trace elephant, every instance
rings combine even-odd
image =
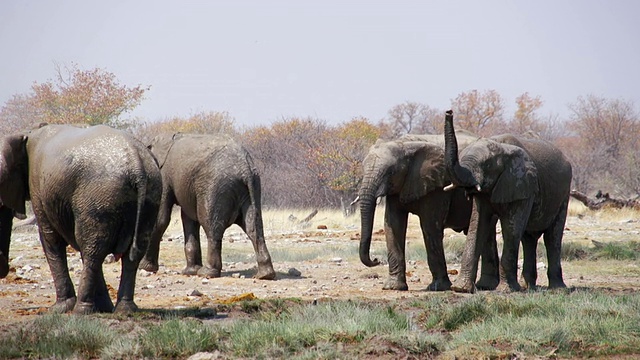
[[[0,138],[0,198],[2,205],[0,212],[0,275],[7,276],[12,220],[14,214],[25,214],[25,201],[30,200],[37,222],[40,240],[53,277],[57,299],[49,311],[59,313],[70,311],[81,314],[96,312],[131,312],[137,309],[134,299],[135,280],[139,263],[145,253],[158,213],[162,188],[160,171],[154,157],[142,143],[126,133],[103,125],[85,128],[68,125],[44,125],[36,129]],[[115,308],[109,295],[102,268],[103,262],[108,254],[114,254],[117,260],[121,258],[121,276]],[[69,273],[66,250],[68,245],[80,252],[83,265],[77,295]]]
[[[450,181],[444,165],[444,143],[442,135],[406,135],[398,139],[389,141],[378,140],[370,149],[363,162],[363,176],[358,195],[361,218],[361,238],[359,246],[359,254],[362,263],[368,267],[379,265],[379,260],[370,258],[370,250],[376,201],[378,197],[386,196],[384,225],[389,267],[389,277],[383,286],[384,290],[408,290],[406,279],[405,245],[408,215],[412,213],[418,215],[427,253],[427,260],[432,276],[432,281],[426,289],[430,291],[442,291],[450,289],[451,283],[447,271],[443,246],[443,233],[445,228],[450,228],[458,232],[468,230],[471,205],[463,189],[447,192],[443,191],[443,187]],[[495,234],[489,234],[493,241],[494,249],[487,248],[483,257],[482,276],[478,283],[480,288],[493,289],[498,285],[499,277],[497,271],[498,254],[495,245]],[[458,133],[461,143],[470,143],[478,138],[474,135],[463,131]]]
[[[275,279],[275,274],[264,236],[261,206],[261,187],[259,174],[248,151],[228,136],[178,133],[157,135],[148,146],[159,160],[163,183],[162,199],[156,229],[153,234],[151,243],[141,265],[143,269],[154,272],[158,270],[159,248],[161,239],[170,221],[173,204],[180,205],[185,243],[186,266],[182,273],[188,275],[198,275],[208,277],[220,277],[222,268],[221,250],[224,231],[234,223],[240,226],[252,241],[258,265],[257,278],[270,280]],[[200,240],[200,225],[204,228],[208,241],[206,264],[203,267]]]
[[[464,188],[473,199],[473,206],[460,273],[452,287],[454,291],[471,293],[475,291],[474,282],[476,276],[478,256],[485,245],[486,232],[495,231],[495,224],[490,223],[493,217],[498,216],[502,228],[503,246],[499,272],[501,279],[500,291],[519,291],[523,288],[536,289],[537,272],[536,263],[536,251],[538,239],[543,235],[547,255],[549,288],[565,288],[561,264],[561,246],[569,199],[572,176],[572,167],[561,151],[547,141],[536,139],[529,139],[507,134],[477,140],[458,153],[458,146],[453,125],[453,113],[450,109],[445,116],[445,164],[453,184],[447,188]],[[517,262],[520,241],[522,242],[524,260],[522,272],[523,286],[519,284],[517,277]]]

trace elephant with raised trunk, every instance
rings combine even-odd
[[[260,177],[249,153],[239,144],[228,136],[218,135],[202,135],[177,133],[159,135],[154,138],[149,147],[158,159],[163,179],[163,191],[157,226],[150,245],[140,268],[150,271],[157,271],[160,241],[170,221],[173,204],[180,205],[185,243],[186,266],[182,274],[210,277],[220,277],[222,268],[221,251],[223,234],[227,228],[234,224],[239,225],[252,241],[258,265],[256,279],[275,279],[275,274],[264,236],[261,207],[261,192]],[[203,267],[200,239],[200,229],[202,225],[208,240],[207,255],[206,262]]]
[[[452,287],[455,292],[474,292],[478,257],[486,245],[484,239],[487,233],[496,229],[491,219],[497,216],[501,224],[503,240],[503,250],[500,263],[501,289],[518,292],[522,287],[517,280],[517,265],[519,245],[522,241],[524,260],[522,274],[525,287],[532,289],[536,287],[537,274],[536,261],[536,250],[539,237],[543,235],[547,254],[548,266],[547,274],[550,288],[566,287],[563,278],[560,258],[563,233],[567,213],[572,175],[572,167],[560,150],[548,142],[535,139],[527,139],[510,135],[501,135],[476,141],[458,153],[458,145],[453,126],[453,112],[447,111],[445,118],[445,139],[446,165],[452,181],[452,188],[463,188],[473,197],[473,208],[460,273]]]
[[[40,239],[53,277],[56,291],[56,302],[50,309],[54,312],[64,312],[72,310],[76,313],[109,312],[115,310],[103,275],[102,264],[108,254],[114,254],[117,259],[122,259],[122,270],[115,311],[128,312],[137,309],[134,299],[135,279],[139,263],[145,253],[157,216],[162,188],[160,172],[155,159],[145,146],[126,133],[106,126],[83,128],[66,125],[46,125],[38,129],[22,134],[6,136],[0,139],[0,243],[0,275],[6,276],[8,271],[8,255],[13,214],[25,214],[25,201],[30,199],[38,226]],[[83,264],[77,296],[68,269],[66,249],[68,245],[80,252]]]
[[[444,143],[442,135],[406,135],[400,139],[389,141],[379,141],[371,147],[363,163],[363,177],[358,196],[361,216],[361,239],[359,248],[360,258],[365,266],[376,266],[380,261],[369,256],[377,197],[386,196],[384,224],[389,266],[389,277],[382,289],[407,290],[406,273],[405,246],[408,216],[411,213],[418,215],[427,253],[427,260],[432,276],[432,280],[427,289],[433,291],[450,290],[451,283],[447,271],[443,246],[443,233],[445,228],[450,228],[456,231],[467,231],[472,206],[463,189],[447,192],[443,191],[443,187],[450,182],[444,163]],[[489,234],[494,245],[494,249],[486,249],[486,255],[483,254],[483,273],[479,283],[480,288],[495,289],[499,280],[497,270],[497,250],[495,246],[495,234]],[[462,143],[466,144],[475,141],[477,136],[462,131],[458,135]]]

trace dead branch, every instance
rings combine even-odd
[[[569,193],[572,197],[581,202],[591,210],[600,210],[606,208],[630,208],[640,210],[640,202],[638,198],[626,199],[621,199],[611,198],[608,193],[603,193],[599,190],[595,197],[596,198],[590,198],[585,194],[575,190],[573,190]]]

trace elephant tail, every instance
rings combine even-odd
[[[134,186],[137,191],[137,196],[136,217],[133,237],[131,247],[129,253],[129,259],[134,262],[143,257],[146,250],[146,246],[140,246],[145,242],[140,237],[140,231],[144,204],[146,199],[147,187],[147,177],[143,175],[138,175],[134,177]]]

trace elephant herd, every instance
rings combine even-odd
[[[372,146],[364,161],[364,173],[358,197],[360,202],[361,218],[360,259],[367,266],[376,266],[380,261],[371,259],[369,254],[376,198],[386,196],[384,227],[388,254],[389,276],[384,289],[407,290],[405,254],[405,243],[408,214],[413,213],[419,217],[427,253],[428,263],[433,279],[427,290],[452,290],[460,292],[473,292],[477,289],[515,291],[525,288],[535,289],[537,277],[536,258],[537,240],[543,236],[547,254],[549,288],[565,287],[560,260],[562,237],[567,213],[572,175],[571,165],[558,149],[546,141],[518,137],[508,134],[485,138],[479,138],[471,133],[454,131],[452,111],[446,111],[444,135],[409,135],[387,142],[380,141]],[[453,285],[448,277],[443,248],[443,232],[445,228],[466,232],[467,237],[459,273]],[[524,258],[521,285],[517,278],[517,266],[519,246],[522,241]],[[500,221],[503,240],[502,257],[498,257],[496,238],[496,225]],[[476,282],[480,255],[482,259],[481,278]]]
[[[276,275],[265,241],[262,221],[260,177],[248,152],[231,138],[217,135],[169,134],[157,136],[147,147],[128,133],[105,126],[83,127],[45,124],[36,129],[1,137],[0,145],[0,277],[7,277],[9,270],[9,249],[13,218],[26,214],[26,201],[30,201],[37,221],[40,240],[54,280],[57,297],[52,312],[129,312],[138,309],[133,299],[137,268],[157,272],[160,241],[170,221],[172,207],[179,204],[184,233],[186,264],[183,274],[219,277],[222,269],[221,252],[223,232],[233,224],[239,225],[252,241],[258,265],[257,278],[272,280]],[[381,263],[369,255],[376,199],[386,197],[384,226],[388,253],[389,277],[383,289],[407,290],[405,248],[408,213],[418,214],[427,252],[427,259],[433,280],[427,289],[473,292],[477,289],[521,290],[517,275],[518,247],[522,241],[524,260],[522,275],[524,288],[536,288],[536,249],[538,237],[543,236],[547,251],[549,287],[564,287],[560,258],[561,242],[568,205],[571,167],[560,151],[547,142],[505,135],[484,139],[470,133],[453,129],[453,116],[450,111],[445,115],[445,135],[410,135],[373,145],[363,163],[363,178],[359,192],[361,223],[360,260],[368,267]],[[466,232],[467,238],[460,273],[453,284],[448,277],[443,245],[444,228]],[[115,307],[109,295],[101,264],[110,253],[121,262],[121,275]],[[77,294],[69,274],[66,251],[68,245],[80,252],[83,264]],[[496,225],[499,220],[502,228],[503,252],[499,259],[496,242]],[[203,263],[200,241],[201,225],[208,239],[207,254]],[[476,282],[479,258],[482,254],[481,278]]]

